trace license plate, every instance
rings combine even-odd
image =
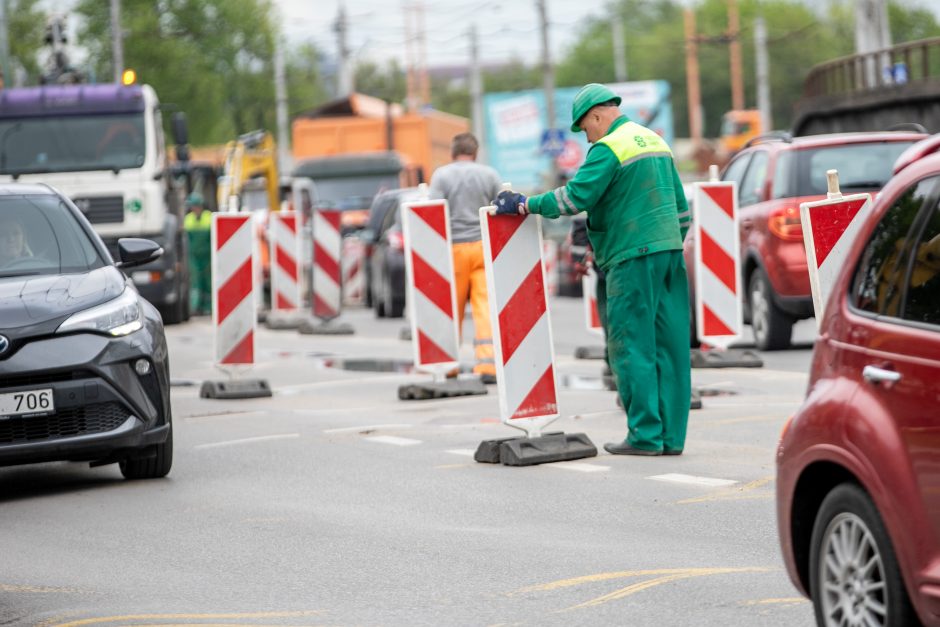
[[[53,390],[50,388],[0,394],[0,418],[30,414],[54,412]]]

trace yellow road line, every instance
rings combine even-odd
[[[568,611],[592,607],[623,598],[630,595],[655,586],[675,581],[698,576],[704,576],[704,574],[674,574],[640,582],[590,600],[585,602],[559,611]]]
[[[743,568],[689,568],[651,569],[602,573],[571,578],[527,587],[508,594],[509,597],[532,592],[549,591],[586,584],[633,577],[681,575],[688,576],[700,576],[735,573],[758,572],[771,572],[770,568],[752,567]]]
[[[695,497],[678,501],[674,504],[687,504],[726,500],[738,500],[770,498],[774,495],[771,494],[746,494],[752,490],[756,490],[772,482],[776,478],[772,476],[763,478],[738,486],[699,497]]]
[[[320,615],[321,611],[276,611],[272,612],[236,613],[214,613],[172,614],[133,614],[82,619],[58,624],[54,627],[79,627],[85,625],[95,625],[128,621],[157,620],[191,620],[214,619],[248,619],[271,618],[287,618]]]
[[[798,604],[809,603],[809,600],[803,597],[791,597],[789,598],[773,598],[745,601],[740,604],[750,606],[781,604]]]

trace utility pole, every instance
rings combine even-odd
[[[121,83],[124,69],[123,46],[123,33],[121,25],[120,12],[120,0],[110,0],[110,18],[111,24],[112,46],[113,78],[115,83]],[[5,4],[5,0],[0,0],[0,3]]]
[[[737,110],[745,109],[740,39],[739,16],[736,0],[727,0],[728,12],[728,33],[730,65],[730,72],[732,95],[732,109]]]
[[[617,82],[623,82],[627,81],[627,70],[623,13],[619,4],[615,4],[610,5],[612,32],[615,75]]]
[[[856,53],[863,54],[886,49],[891,46],[890,26],[886,0],[856,0],[855,33]],[[886,53],[883,57],[873,56],[865,59],[864,65],[864,85],[871,87],[879,85],[879,60],[881,65],[886,66],[891,63],[890,55]]]
[[[769,79],[769,67],[767,47],[767,36],[766,25],[763,17],[757,17],[754,22],[754,30],[756,62],[757,105],[760,115],[762,132],[770,131],[773,127]]]
[[[288,110],[284,55],[282,36],[279,27],[275,37],[274,62],[276,109],[277,139],[278,149],[278,170],[282,176],[291,169],[291,157],[289,149],[288,128]]]
[[[479,53],[479,47],[477,27],[474,23],[469,32],[471,57],[470,74],[470,89],[472,105],[472,130],[479,143],[478,160],[485,163],[485,150],[483,116],[483,92]]]
[[[555,83],[553,66],[550,53],[549,40],[549,22],[547,13],[546,0],[536,0],[536,4],[539,15],[542,49],[542,63],[544,83],[544,95],[546,103],[547,120],[547,129],[554,129],[556,122],[554,92]],[[549,179],[549,186],[554,187],[558,180],[558,169],[556,160],[553,156],[550,160]]]
[[[13,84],[12,66],[10,58],[9,46],[7,13],[6,0],[0,0],[0,71],[2,71],[2,77],[0,77],[0,89],[6,83]]]
[[[425,21],[425,8],[422,0],[418,0],[416,6],[418,37],[419,71],[418,78],[420,98],[420,103],[422,107],[430,104],[430,84],[427,66],[426,32]]]
[[[344,4],[340,2],[339,9],[336,20],[334,24],[334,30],[337,35],[338,52],[339,56],[338,89],[338,94],[340,97],[347,96],[354,91],[354,80],[350,57],[350,52],[347,41],[348,29],[347,17]]]
[[[684,14],[686,57],[687,89],[690,135],[694,148],[698,149],[702,143],[702,128],[700,82],[698,60],[698,42],[696,33],[695,16],[692,9],[686,7]]]

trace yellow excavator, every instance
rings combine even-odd
[[[236,140],[228,142],[225,149],[222,173],[218,181],[218,204],[221,210],[249,211],[256,210],[278,211],[280,206],[279,181],[277,167],[277,151],[275,142],[269,131],[257,130],[239,136]]]

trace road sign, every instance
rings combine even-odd
[[[211,241],[212,246],[213,322],[215,333],[215,362],[220,365],[252,364],[254,360],[255,328],[257,319],[254,286],[253,225],[251,213],[229,214],[216,212],[212,214]]]
[[[578,142],[572,139],[565,141],[564,148],[561,153],[557,156],[556,161],[559,168],[565,171],[575,170],[581,163],[584,157],[584,152]]]
[[[870,194],[859,194],[844,196],[837,192],[829,195],[830,199],[800,204],[800,212],[817,328],[822,322],[825,306],[834,283],[852,244],[871,210],[872,202]]]
[[[302,299],[299,268],[300,253],[299,222],[297,212],[270,212],[269,219],[271,260],[270,269],[272,310],[278,312],[295,312],[302,306]]]
[[[543,153],[550,155],[554,157],[560,155],[565,149],[565,133],[564,129],[558,128],[551,128],[543,131],[541,136],[540,149]]]
[[[453,261],[448,203],[445,199],[405,203],[402,207],[402,223],[405,242],[405,256],[407,277],[406,286],[409,305],[415,368],[440,375],[459,365],[459,337]]]
[[[530,437],[538,436],[543,428],[559,416],[552,335],[542,259],[542,242],[540,216],[489,215],[490,206],[480,210],[489,301],[493,331],[497,377],[502,421],[506,424],[526,431]]]
[[[743,326],[742,304],[740,280],[740,253],[737,191],[735,183],[731,181],[695,182],[693,201],[694,218],[695,256],[696,328],[698,338],[703,344],[725,348],[741,337]]]

